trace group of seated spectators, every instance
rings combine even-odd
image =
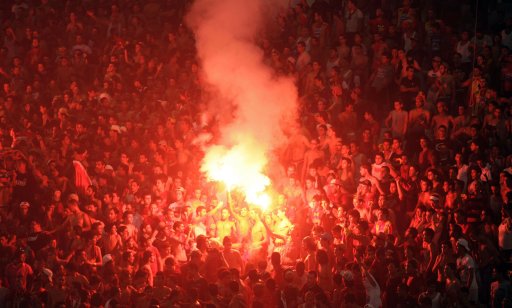
[[[181,0],[0,0],[0,178],[0,307],[409,307],[512,307],[512,144],[511,139],[512,55],[512,22],[510,1],[444,1],[292,0],[270,20],[254,42],[262,51],[262,61],[276,75],[294,78],[299,96],[297,124],[285,128],[287,142],[273,153],[272,204],[266,211],[244,201],[243,192],[228,192],[218,183],[212,183],[199,171],[205,150],[196,139],[210,133],[213,145],[220,136],[218,116],[208,105],[213,94],[204,77],[195,46],[194,34],[186,25],[186,15],[193,1]]]

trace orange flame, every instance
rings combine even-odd
[[[244,194],[246,202],[251,205],[255,205],[265,211],[271,206],[271,199],[266,190],[271,183],[270,179],[263,173],[267,160],[262,150],[258,145],[247,140],[230,148],[224,146],[218,145],[210,147],[206,154],[200,171],[204,172],[209,180],[223,183],[228,191],[238,189]]]

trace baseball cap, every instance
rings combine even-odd
[[[48,280],[52,283],[53,273],[50,269],[46,268],[42,268],[41,273],[47,276]]]
[[[109,262],[113,260],[112,256],[111,254],[107,254],[103,256],[102,259],[102,264],[103,266],[107,264]]]
[[[435,193],[434,192],[431,196],[430,194],[430,200],[433,201],[439,201],[440,199],[440,198],[439,194]]]
[[[457,241],[457,245],[459,245],[463,247],[468,251],[470,251],[469,244],[467,240],[463,238],[459,238]]]

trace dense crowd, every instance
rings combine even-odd
[[[196,52],[194,35],[184,22],[191,0],[80,0],[0,0],[0,84],[0,307],[493,307],[512,307],[512,164],[511,119],[512,75],[512,22],[510,1],[293,0],[270,21],[254,41],[262,50],[263,61],[276,75],[293,77],[299,93],[299,123],[286,128],[287,144],[274,152],[276,163],[272,171],[273,204],[267,211],[246,203],[240,191],[227,194],[220,184],[208,182],[199,171],[204,150],[196,140],[206,132],[219,139],[219,115],[207,106],[213,95],[206,82]]]

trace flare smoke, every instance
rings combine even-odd
[[[212,164],[232,164],[240,161],[242,170],[234,170],[236,174],[231,180],[234,186],[240,187],[244,190],[255,183],[242,183],[249,178],[260,177],[267,163],[267,154],[283,139],[280,125],[284,116],[288,117],[296,112],[297,91],[291,79],[274,77],[271,69],[263,64],[263,52],[256,44],[256,38],[270,15],[270,11],[279,5],[279,1],[267,0],[196,0],[188,16],[188,22],[195,34],[198,54],[208,83],[215,87],[220,97],[216,98],[225,105],[233,105],[235,114],[231,122],[221,127],[221,137],[218,145],[213,146],[206,150],[206,154],[201,170],[212,177]]]

